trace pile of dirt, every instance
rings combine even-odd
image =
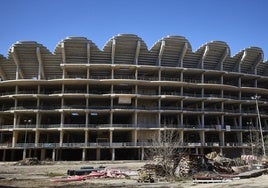
[[[17,165],[39,165],[42,163],[36,158],[26,158],[22,160],[21,160],[14,164]]]

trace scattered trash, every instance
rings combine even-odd
[[[129,176],[139,175],[138,174],[138,172],[127,169],[113,168],[108,168],[101,166],[97,168],[89,167],[81,167],[80,169],[76,170],[67,170],[67,173],[68,177],[61,178],[55,179],[50,180],[54,182],[73,181],[81,181],[89,179],[100,178],[129,178]]]

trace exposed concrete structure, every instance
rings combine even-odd
[[[244,49],[231,58],[229,46],[225,43],[218,41],[210,42],[200,47],[196,52],[192,51],[190,43],[183,37],[177,36],[168,36],[156,42],[149,51],[142,39],[135,35],[124,34],[116,36],[109,40],[101,51],[91,40],[80,37],[69,37],[58,43],[53,54],[48,51],[44,46],[35,42],[25,41],[17,42],[11,47],[7,58],[0,56],[0,160],[4,161],[19,160],[25,157],[37,157],[41,159],[49,158],[53,160],[95,160],[144,159],[144,152],[148,147],[148,140],[155,138],[155,134],[160,134],[163,130],[170,129],[176,130],[181,141],[178,147],[187,148],[194,153],[207,153],[215,150],[229,156],[238,156],[250,150],[249,137],[251,131],[257,131],[258,125],[258,116],[256,112],[256,102],[250,98],[256,95],[262,96],[258,101],[263,133],[267,135],[268,105],[268,63],[263,61],[263,53],[260,48],[252,47]]]

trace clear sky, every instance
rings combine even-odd
[[[202,45],[213,40],[225,41],[230,47],[232,56],[247,47],[254,46],[262,48],[264,52],[265,62],[268,57],[268,0],[0,0],[0,54],[7,56],[8,50],[13,43],[20,40],[27,40],[36,41],[44,45],[52,52],[59,41],[69,36],[79,36],[86,37],[91,40],[101,49],[107,41],[115,35],[124,33],[135,34],[142,38],[150,49],[155,42],[168,35],[177,35],[186,37],[192,46],[194,52]]]

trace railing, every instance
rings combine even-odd
[[[222,146],[233,147],[241,146],[243,147],[247,147],[251,146],[250,143],[249,143],[227,142],[222,145],[218,142],[207,142],[203,143],[199,142],[185,142],[173,143],[170,145],[167,143],[162,143],[164,144],[148,141],[143,141],[139,142],[112,142],[114,143],[106,142],[92,142],[86,143],[82,142],[64,143],[15,143],[14,148],[71,148],[98,147],[126,147],[143,146],[147,147],[154,146],[159,146],[157,147],[165,146],[180,147],[184,146],[189,147],[202,147],[200,146],[209,147],[213,146],[216,147]],[[13,148],[12,143],[2,143],[1,145],[0,143],[0,148]]]
[[[129,79],[134,80],[135,78],[135,76],[131,75],[116,75],[115,74],[114,79]]]
[[[10,129],[14,128],[14,125],[2,125],[1,124],[0,129]]]
[[[63,124],[61,125],[60,123],[56,124],[44,124],[36,125],[36,123],[32,123],[32,124],[25,125],[27,124],[9,125],[0,125],[0,129],[30,129],[39,128],[43,129],[60,128],[111,128],[162,128],[177,128],[204,129],[216,129],[214,130],[226,129],[226,125],[209,125],[205,124],[204,126],[196,124],[184,124],[183,126],[178,124],[169,124],[165,123],[157,124],[159,123],[143,124],[126,123],[124,124],[112,124],[108,123],[100,124],[90,124],[86,125],[85,123],[67,124]],[[249,130],[256,131],[259,129],[256,127],[250,127],[247,125],[243,125],[241,126],[230,126],[231,131],[232,130]],[[268,130],[268,126],[262,126],[263,130]]]
[[[139,77],[136,79],[141,80],[156,81],[159,81],[159,78],[158,77],[148,76],[138,76]]]

